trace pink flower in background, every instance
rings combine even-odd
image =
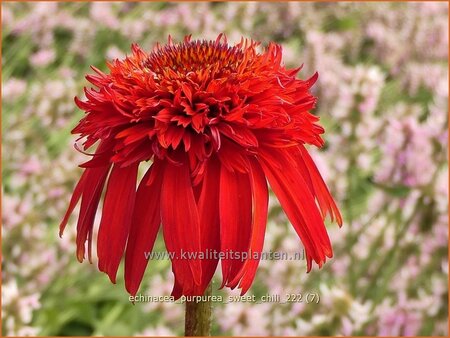
[[[103,25],[111,29],[116,29],[119,25],[119,21],[117,17],[113,12],[112,7],[115,4],[111,3],[93,2],[90,8],[90,13],[93,20],[98,24]]]
[[[40,67],[44,67],[48,65],[54,61],[55,59],[55,51],[52,49],[45,49],[37,52],[30,57],[30,62],[33,66]]]
[[[23,80],[22,80],[15,78],[11,78],[3,84],[2,89],[2,99],[6,102],[11,102],[15,100],[17,98],[24,94],[27,88],[27,83]]]

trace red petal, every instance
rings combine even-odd
[[[193,96],[191,88],[186,83],[182,82],[181,85],[182,90],[189,101],[192,105],[192,96]]]
[[[250,160],[251,168],[250,176],[253,199],[253,209],[252,230],[249,251],[249,259],[244,264],[239,272],[231,283],[233,287],[241,280],[239,287],[242,287],[241,295],[245,294],[252,284],[260,259],[263,247],[267,220],[268,204],[268,191],[266,179],[263,171],[258,162],[254,159]],[[252,257],[257,254],[257,258]]]
[[[155,162],[142,179],[136,194],[136,199],[128,241],[126,249],[125,262],[125,285],[128,292],[132,295],[136,295],[143,277],[148,261],[144,254],[151,252],[159,229],[161,220],[160,215],[160,199],[163,171],[163,167],[160,162]],[[157,176],[150,186],[146,184],[151,174]]]
[[[315,83],[317,80],[319,75],[318,72],[315,72],[309,79],[305,81],[305,83],[308,89],[312,87]]]
[[[82,194],[85,195],[85,189],[89,188],[89,185],[96,182],[96,179],[101,177],[103,175],[97,175],[103,171],[95,171],[85,170],[82,175],[75,188],[73,192],[72,197],[70,200],[69,207],[59,227],[59,235],[62,236],[68,220],[79,200]],[[105,154],[110,146],[108,141],[102,141],[99,145],[96,151],[92,160],[86,163],[94,161]],[[97,166],[107,166],[108,162],[104,163],[103,161],[97,163]],[[103,167],[107,169],[108,172],[110,167]],[[90,183],[86,183],[89,178]]]
[[[108,154],[96,155],[90,160],[79,165],[79,167],[84,168],[93,168],[97,167],[104,166],[108,165],[110,163],[111,153],[106,153]]]
[[[200,218],[201,240],[201,249],[204,254],[220,250],[220,231],[219,208],[219,194],[220,172],[220,164],[216,158],[214,158],[209,160],[205,172],[200,196],[198,205]],[[212,259],[202,259],[202,282],[199,289],[198,294],[202,294],[208,285],[212,278],[216,269],[218,262],[217,257],[208,257]]]
[[[76,240],[77,246],[77,257],[80,262],[83,262],[85,251],[85,243],[88,239],[88,246],[91,247],[91,237],[93,225],[99,202],[104,186],[107,177],[111,166],[106,166],[104,167],[86,169],[86,177],[81,204],[79,217],[77,225],[77,236]],[[89,261],[92,262],[90,253],[89,256]]]
[[[307,271],[311,269],[312,259],[321,267],[327,257],[332,257],[332,249],[324,223],[315,203],[313,195],[309,189],[308,185],[296,169],[296,164],[289,160],[288,150],[284,149],[278,149],[274,152],[269,149],[261,149],[260,153],[262,166],[271,186],[293,226],[304,244],[307,258]]]
[[[225,136],[234,141],[243,147],[258,147],[258,140],[252,131],[246,126],[241,125],[237,124],[233,124],[224,122],[216,126],[218,130]]]
[[[183,294],[183,289],[181,285],[179,283],[175,277],[175,279],[173,287],[171,294],[175,299],[176,300],[180,298]]]
[[[87,173],[86,174],[87,170],[85,170],[82,175],[75,188],[70,201],[69,206],[59,227],[60,228],[59,235],[61,237],[67,224],[68,220],[79,200],[82,194],[85,185],[85,181]]]
[[[242,173],[248,173],[249,169],[249,165],[246,153],[242,149],[242,148],[235,143],[225,138],[222,138],[222,146],[219,152],[217,153],[222,165],[222,166],[226,167],[229,171],[238,171]]]
[[[119,264],[124,251],[129,231],[135,200],[138,163],[124,168],[117,165],[113,167],[111,174],[109,178],[103,208],[103,212],[98,235],[97,252],[99,260],[99,269],[107,274],[113,283],[115,283],[116,275]]]
[[[124,140],[123,141],[125,145],[127,145],[135,142],[141,139],[147,138],[153,127],[151,123],[140,123],[142,124],[137,124],[125,129],[117,134],[115,138],[119,139],[123,138]]]
[[[251,226],[251,192],[248,174],[243,174],[236,172],[232,172],[222,165],[221,169],[220,182],[219,204],[221,253],[229,257],[221,260],[223,280],[221,288],[232,280],[239,271],[244,262],[240,259],[231,259],[234,254],[230,251],[237,252],[240,256],[244,252],[248,252],[250,238]]]
[[[200,285],[202,278],[201,264],[199,259],[192,258],[192,256],[185,259],[181,256],[182,251],[192,255],[198,255],[200,248],[200,236],[199,215],[193,192],[190,176],[189,164],[186,159],[178,166],[167,161],[162,187],[161,198],[161,216],[163,227],[163,233],[167,251],[175,256],[172,260],[172,267],[176,281],[183,287],[183,294],[189,294],[193,292],[194,285]]]
[[[299,148],[301,155],[310,177],[312,188],[320,206],[323,217],[326,217],[327,212],[329,214],[332,221],[336,220],[339,225],[342,226],[342,218],[339,210],[324,181],[313,160],[308,152],[304,146],[300,144]]]

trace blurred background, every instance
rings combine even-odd
[[[149,51],[157,41],[165,43],[169,33],[179,42],[187,33],[196,38],[214,38],[223,31],[232,43],[244,36],[261,41],[264,46],[274,40],[283,46],[285,65],[295,67],[305,63],[299,77],[307,78],[317,70],[320,76],[314,90],[319,99],[316,111],[326,129],[326,146],[320,150],[309,148],[344,215],[344,226],[340,229],[333,223],[328,228],[336,255],[319,271],[316,267],[307,275],[305,261],[262,261],[249,295],[314,293],[320,296],[320,302],[268,303],[214,303],[213,335],[448,335],[448,134],[448,3],[265,3],[249,2],[217,3],[41,3],[2,3],[2,335],[179,335],[183,333],[184,305],[169,303],[130,303],[121,277],[115,286],[93,264],[77,262],[75,255],[75,216],[71,220],[63,238],[59,240],[57,227],[66,209],[73,188],[82,171],[76,166],[87,159],[73,148],[74,138],[69,132],[84,114],[74,106],[73,97],[82,94],[90,64],[105,70],[105,59],[123,58],[134,41]],[[272,198],[264,251],[298,252],[303,248],[276,200]],[[141,288],[142,295],[168,295],[173,287],[169,261],[151,261]],[[217,272],[213,294],[227,296],[230,292],[218,289],[220,276]],[[165,250],[160,237],[155,250]]]

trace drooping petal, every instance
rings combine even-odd
[[[284,153],[289,157],[289,161],[295,165],[298,171],[298,175],[302,176],[307,184],[309,189],[318,202],[323,219],[329,213],[331,221],[336,220],[339,225],[342,226],[342,218],[336,204],[329,191],[323,179],[310,155],[303,144],[296,147],[290,148],[289,152]]]
[[[86,170],[85,170],[82,175],[75,187],[73,194],[72,194],[68,209],[67,210],[62,221],[61,222],[59,228],[59,235],[61,238],[64,231],[70,216],[78,202],[81,197],[85,184],[86,174],[87,176]]]
[[[201,252],[205,255],[209,256],[201,261],[202,265],[202,281],[198,293],[202,294],[208,285],[214,274],[218,263],[218,257],[212,254],[214,251],[219,252],[220,248],[220,230],[219,207],[220,171],[220,165],[216,159],[211,159],[207,165],[203,180],[201,193],[199,199],[198,206],[200,218],[201,240]]]
[[[237,254],[240,255],[244,252],[248,251],[250,239],[251,227],[251,192],[248,174],[243,174],[236,171],[232,172],[222,165],[220,173],[219,213],[220,217],[220,243],[221,241],[220,251],[225,257],[221,259],[222,273],[223,278],[222,287],[232,280],[239,271],[242,266],[244,261],[238,257],[233,257]]]
[[[83,261],[85,254],[85,243],[87,239],[89,249],[91,245],[90,237],[91,239],[93,226],[97,209],[104,186],[106,180],[111,166],[106,166],[86,169],[86,179],[81,202],[80,213],[77,225],[77,236],[76,240],[77,246],[77,257],[80,262]],[[90,249],[88,257],[90,262],[92,262],[90,253]]]
[[[303,242],[307,259],[307,271],[311,269],[313,260],[321,267],[327,257],[332,257],[332,249],[326,229],[312,194],[307,183],[301,175],[298,175],[296,164],[291,162],[287,153],[290,148],[282,149],[278,149],[275,153],[268,149],[261,149],[260,154],[261,164],[272,188],[297,233]]]
[[[247,157],[247,153],[243,151],[241,147],[240,147],[235,143],[231,141],[224,137],[222,140],[222,146],[217,154],[223,167],[227,168],[230,171],[237,171],[241,173],[247,173],[249,169],[249,166]]]
[[[100,270],[108,274],[111,281],[115,283],[118,266],[123,255],[129,231],[135,200],[138,163],[123,168],[116,164],[112,170],[108,182],[103,208],[103,212],[99,228],[97,252],[99,261],[98,265]]]
[[[199,215],[192,187],[188,162],[185,160],[178,164],[167,162],[164,174],[161,195],[161,216],[163,227],[163,233],[168,253],[175,255],[172,258],[172,267],[176,281],[183,287],[183,294],[189,294],[193,292],[195,285],[200,285],[202,278],[202,272],[200,260],[192,255],[198,255],[200,248],[200,234]]]
[[[161,188],[164,168],[163,164],[157,160],[147,172],[142,179],[136,194],[136,199],[129,236],[126,249],[125,260],[125,285],[128,292],[132,295],[136,295],[148,263],[148,258],[144,255],[151,252],[161,223],[160,210],[160,203]],[[156,179],[153,180],[150,185],[146,185],[150,175],[156,175]]]
[[[249,251],[249,258],[244,264],[239,272],[231,282],[231,287],[235,287],[239,282],[239,287],[242,288],[241,295],[245,294],[252,284],[260,259],[263,247],[266,227],[268,207],[268,189],[265,175],[260,165],[256,159],[251,159],[250,162],[251,167],[250,176],[253,205],[252,228]]]
[[[88,161],[92,164],[85,169],[81,177],[74,190],[72,198],[65,216],[60,226],[60,237],[67,223],[69,217],[81,196],[81,202],[80,211],[77,224],[77,234],[76,238],[77,250],[77,258],[81,263],[85,257],[85,245],[87,240],[89,262],[92,263],[91,250],[93,225],[98,205],[104,186],[107,177],[111,167],[110,161],[105,161],[105,154],[107,154],[110,148],[110,142],[106,141],[101,141],[91,161]]]
[[[179,282],[178,282],[177,278],[175,278],[173,288],[171,294],[171,296],[175,298],[175,299],[179,299],[183,294],[183,289]],[[173,271],[173,268],[172,269]]]
[[[309,173],[312,188],[320,206],[323,217],[329,214],[332,221],[336,220],[339,225],[342,226],[342,218],[339,210],[324,181],[322,177],[310,155],[306,149],[303,145],[299,145],[298,149],[299,148],[301,155],[306,167],[306,172]]]

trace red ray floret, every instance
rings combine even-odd
[[[92,66],[95,74],[85,77],[94,87],[85,89],[86,100],[75,99],[76,105],[87,113],[73,131],[83,142],[83,152],[99,143],[92,159],[80,165],[85,170],[76,187],[60,229],[62,233],[77,203],[82,199],[77,228],[77,256],[80,261],[84,260],[86,241],[90,260],[94,220],[102,192],[106,190],[97,243],[98,266],[114,283],[121,258],[125,255],[125,282],[128,292],[133,295],[137,293],[147,265],[146,253],[151,252],[161,224],[167,250],[172,254],[172,270],[175,277],[173,296],[202,294],[213,276],[220,260],[211,253],[248,253],[248,259],[235,259],[227,255],[221,261],[224,287],[241,288],[243,294],[249,289],[255,276],[259,260],[254,254],[262,254],[268,207],[268,181],[305,247],[308,272],[314,260],[321,267],[327,258],[332,256],[332,248],[324,223],[326,215],[342,224],[340,213],[305,145],[323,146],[323,128],[318,124],[319,118],[309,112],[315,107],[316,99],[309,90],[317,80],[317,73],[307,80],[301,80],[296,77],[301,68],[287,70],[282,63],[282,47],[272,42],[263,50],[256,41],[243,39],[233,47],[228,44],[223,34],[214,41],[191,40],[188,36],[182,43],[173,43],[172,39],[164,46],[157,45],[149,54],[134,43],[131,56],[107,63],[109,72],[105,73]],[[138,184],[139,163],[151,160],[151,166]],[[190,258],[182,258],[182,251],[191,253]]]

